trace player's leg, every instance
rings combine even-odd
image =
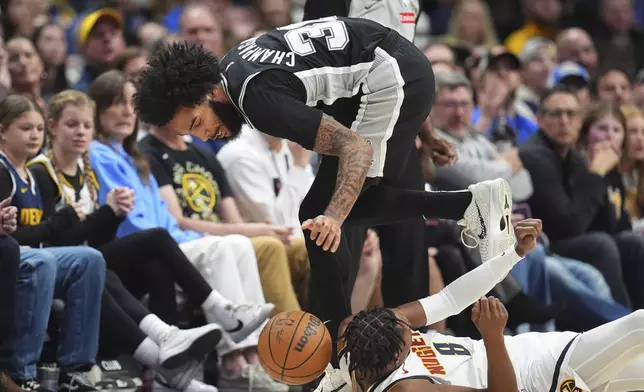
[[[644,358],[644,310],[638,310],[620,319],[593,329],[581,335],[570,357],[569,365],[582,379],[590,389],[594,391],[612,380],[617,379],[619,375],[636,362]],[[644,390],[644,379],[642,379],[636,390]],[[643,377],[644,373],[639,367],[639,377]]]
[[[407,162],[413,150],[416,136],[428,115],[434,99],[435,84],[430,64],[418,49],[399,35],[392,33],[376,50],[375,66],[366,78],[363,89],[366,93],[361,100],[360,108],[351,128],[367,139],[374,149],[373,163],[368,172],[369,177],[381,177],[381,181],[363,193],[348,216],[346,223],[372,227],[417,219],[422,216],[462,221],[478,238],[483,262],[505,250],[515,242],[510,222],[512,201],[510,188],[504,180],[498,180],[472,185],[469,190],[457,192],[428,192],[414,188],[403,180]]]
[[[325,321],[333,339],[337,339],[337,332],[340,322],[351,314],[350,297],[352,292],[348,290],[348,282],[351,269],[350,264],[353,260],[346,234],[343,230],[340,246],[335,253],[325,251],[312,240],[308,231],[304,233],[311,269],[311,279],[312,289],[317,298],[311,298],[311,301],[317,301],[318,316]],[[301,222],[323,214],[328,205],[335,188],[338,165],[338,158],[325,156],[322,160],[315,179],[307,195],[301,203],[299,214]]]
[[[620,373],[608,382],[597,388],[593,389],[593,392],[624,392],[644,390],[644,355],[634,361],[623,369]]]

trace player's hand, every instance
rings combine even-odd
[[[535,248],[537,244],[537,240],[542,231],[542,221],[539,219],[527,219],[516,223],[515,228],[515,235],[517,239],[517,243],[515,249],[518,255],[522,257]]]
[[[451,143],[444,139],[434,135],[431,135],[427,141],[427,146],[430,150],[431,158],[434,163],[439,166],[450,166],[454,164],[458,160],[458,155],[455,149]]]
[[[483,297],[475,303],[472,312],[472,321],[480,332],[484,342],[503,339],[503,333],[507,323],[508,317],[508,313],[502,302],[496,298],[491,296],[489,297]]]
[[[17,208],[10,205],[12,199],[10,197],[0,202],[0,235],[11,234],[16,230],[17,226]]]
[[[336,252],[340,244],[341,238],[341,223],[332,217],[321,215],[313,219],[306,220],[302,225],[302,230],[310,230],[310,239],[316,241],[317,245],[322,247],[326,251]]]

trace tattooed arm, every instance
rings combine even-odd
[[[345,220],[356,201],[360,193],[373,158],[373,148],[365,139],[357,133],[345,127],[329,116],[323,115],[318,131],[313,151],[326,155],[338,156],[339,163],[335,191],[327,208],[324,215],[331,217],[341,223]]]

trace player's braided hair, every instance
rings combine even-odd
[[[388,365],[395,361],[403,350],[405,343],[403,338],[404,328],[408,326],[397,317],[391,309],[383,308],[360,311],[349,323],[344,332],[344,337],[347,352],[351,354],[349,372],[359,371],[363,377],[376,376],[386,369]]]
[[[218,59],[200,45],[195,45],[182,42],[171,44],[157,53],[149,62],[149,67],[142,72],[138,80],[134,101],[135,107],[141,121],[156,126],[166,125],[172,118],[180,107],[194,107],[204,102],[207,96],[220,81],[220,69]]]

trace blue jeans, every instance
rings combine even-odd
[[[10,362],[8,373],[12,378],[22,380],[36,377],[36,365],[41,353],[54,297],[64,301],[65,309],[63,314],[57,360],[60,368],[69,369],[94,364],[98,348],[98,341],[101,300],[105,278],[105,263],[100,252],[88,247],[58,247],[42,249],[34,249],[22,248],[20,270],[16,292],[16,302],[15,321],[17,333],[13,341],[14,356]]]
[[[612,298],[608,285],[600,272],[591,265],[575,260],[554,256],[547,256],[543,247],[539,245],[526,256],[526,260],[520,262],[513,268],[512,273],[522,284],[526,293],[539,299],[545,304],[549,304],[554,300],[567,300],[567,307],[566,312],[572,312],[579,317],[600,325],[620,318],[630,313],[629,309]]]
[[[10,237],[5,235],[0,235],[0,371],[6,371],[3,365],[13,356],[12,344],[10,340],[15,332],[14,316],[15,310],[15,293],[18,276],[20,260],[20,252],[18,243]]]

